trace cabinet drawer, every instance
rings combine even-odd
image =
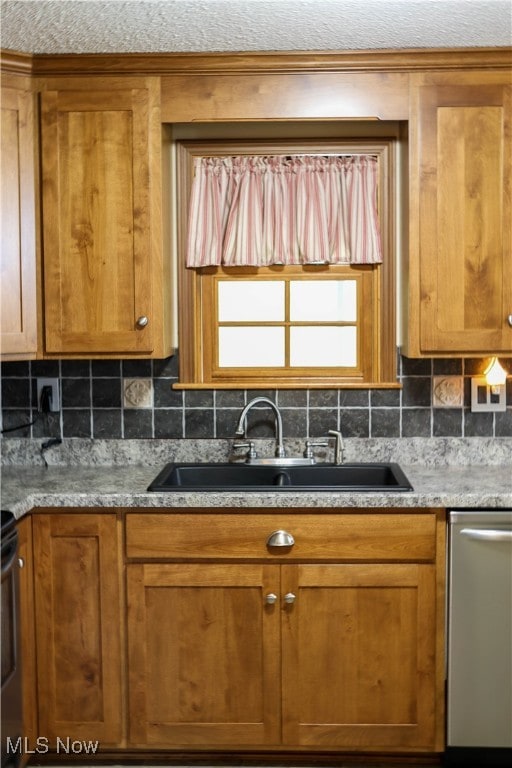
[[[435,559],[436,547],[436,513],[405,513],[386,510],[367,513],[356,510],[337,514],[285,513],[263,513],[256,511],[247,514],[223,513],[126,513],[126,556],[133,559],[228,559],[238,560],[250,558],[269,560],[283,558],[287,560],[400,561],[430,561]],[[272,533],[279,530],[286,531],[294,537],[293,546],[269,546],[267,542]]]

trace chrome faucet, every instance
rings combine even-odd
[[[235,435],[238,437],[245,437],[245,420],[248,413],[252,408],[254,406],[260,403],[265,404],[273,410],[275,415],[276,446],[275,455],[276,457],[281,458],[285,456],[285,452],[283,442],[283,427],[281,414],[275,403],[266,397],[261,396],[253,399],[245,406],[241,413]]]

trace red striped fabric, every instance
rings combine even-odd
[[[196,158],[190,204],[187,249],[187,266],[195,268],[210,265],[238,265],[265,266],[273,264],[346,263],[370,264],[383,262],[377,206],[378,160],[370,155],[338,156],[296,156],[249,156]]]

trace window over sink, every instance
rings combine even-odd
[[[318,280],[316,276],[305,279],[288,275],[269,280],[263,275],[260,279],[217,276],[215,280],[217,305],[217,360],[219,369],[234,367],[274,366],[295,368],[300,366],[311,368],[320,366],[354,368],[357,364],[357,280],[340,277]]]
[[[177,388],[268,388],[287,388],[396,386],[395,301],[395,181],[394,140],[378,138],[353,141],[247,142],[178,142],[179,278],[180,379]],[[273,263],[258,266],[220,263],[192,268],[186,266],[194,172],[200,158],[255,158],[261,156],[337,157],[370,156],[376,167],[375,202],[380,232],[382,263],[316,263],[314,259],[301,264]]]

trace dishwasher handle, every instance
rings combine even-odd
[[[488,529],[464,528],[459,532],[463,535],[475,540],[481,540],[497,542],[512,542],[512,529]]]

